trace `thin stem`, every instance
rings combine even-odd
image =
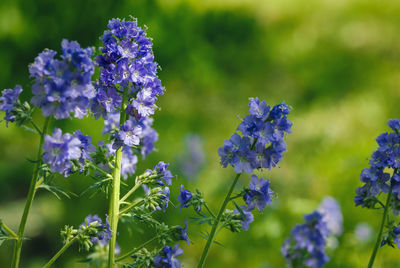
[[[119,212],[119,216],[121,216],[125,213],[129,211],[131,209],[137,206],[142,204],[143,202],[143,200],[141,200],[137,202],[129,205],[124,208]]]
[[[40,186],[44,180],[44,178],[42,177],[40,178],[36,181],[36,187],[35,185],[36,190],[40,188]]]
[[[97,171],[101,173],[107,177],[111,177],[111,174],[110,174],[98,166],[92,162],[88,162],[90,165],[92,167]]]
[[[39,172],[39,169],[42,163],[42,155],[44,139],[44,136],[47,130],[48,125],[51,117],[47,117],[44,123],[43,130],[40,135],[40,139],[37,157],[37,161],[34,167],[33,175],[32,176],[29,190],[24,210],[20,223],[18,231],[18,237],[14,247],[14,251],[13,256],[12,263],[11,267],[15,268],[19,266],[20,257],[22,246],[22,242],[26,224],[28,216],[36,191],[36,184]]]
[[[219,211],[216,219],[213,224],[211,231],[204,249],[201,258],[197,267],[200,268],[204,267],[205,260],[214,238],[218,225],[219,224],[222,217],[223,212],[224,212],[234,188],[237,183],[241,173],[238,173],[233,181],[233,182],[229,190],[221,207]]]
[[[141,183],[137,183],[134,187],[123,196],[121,200],[120,198],[120,202],[122,203],[124,201],[132,194],[142,185]]]
[[[380,227],[379,232],[375,246],[369,261],[368,268],[372,268],[377,252],[381,243],[381,240],[383,229],[388,211],[389,206],[390,208],[390,204],[392,193],[392,188],[390,188],[390,191],[387,197],[386,204],[384,208],[384,211],[381,224]]]
[[[141,249],[145,247],[149,244],[158,239],[161,235],[158,235],[154,237],[145,242],[138,247],[136,247],[124,254],[116,258],[116,260],[117,262],[122,260],[131,255],[135,253]],[[173,227],[168,231],[170,231],[176,230],[176,229],[180,227],[179,226]],[[161,234],[164,235],[166,234]]]
[[[159,236],[155,236],[144,243],[138,247],[136,247],[124,254],[116,258],[116,260],[117,262],[122,260],[130,256],[146,246],[159,238]]]
[[[112,236],[109,243],[109,251],[108,268],[114,267],[115,260],[115,250],[117,231],[119,216],[119,200],[120,196],[121,172],[122,148],[122,146],[116,150],[115,162],[115,166],[113,170],[113,180],[111,198],[110,197],[109,213],[111,229]],[[126,86],[123,94],[123,98],[120,115],[120,121],[119,126],[122,126],[126,120],[126,108],[128,100],[128,90]]]
[[[243,196],[244,195],[239,194],[238,195],[231,197],[230,200],[231,201]]]
[[[31,123],[32,125],[39,134],[40,135],[42,135],[42,131],[40,129],[34,122],[35,121],[31,121]]]
[[[77,240],[78,236],[75,236],[70,240],[54,255],[43,267],[43,268],[47,268],[51,266],[68,248]]]
[[[4,222],[0,221],[0,226],[9,234],[13,237],[17,239],[18,237],[18,236],[12,229],[7,226]]]
[[[210,210],[206,203],[204,203],[204,206],[206,209],[214,219],[216,218],[215,214]]]

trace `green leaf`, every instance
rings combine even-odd
[[[16,238],[9,236],[0,226],[0,246],[5,242],[3,241],[10,240],[14,239]],[[1,223],[1,219],[0,221]]]
[[[27,161],[34,164],[39,162],[39,160],[34,160],[27,158],[26,159]]]
[[[112,181],[108,178],[103,179],[99,181],[95,177],[91,177],[97,182],[90,186],[80,194],[81,196],[89,192],[93,192],[92,193],[90,196],[91,199],[95,194],[96,194],[101,191],[107,193],[108,187],[111,182]]]
[[[25,125],[22,125],[21,127],[30,132],[34,133],[38,133],[36,130]]]
[[[70,195],[72,195],[77,196],[77,195],[71,192],[68,193],[66,192],[62,189],[58,187],[49,185],[43,183],[39,185],[38,189],[41,188],[46,190],[50,192],[56,196],[57,198],[61,200],[61,198],[60,196],[62,195],[69,199],[70,199]]]

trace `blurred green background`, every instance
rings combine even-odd
[[[156,113],[154,126],[160,135],[156,151],[138,166],[140,172],[161,160],[169,162],[178,175],[171,198],[175,203],[178,185],[183,184],[189,189],[200,188],[213,209],[217,210],[234,175],[232,168],[222,169],[216,150],[233,133],[239,122],[238,116],[247,115],[248,98],[257,96],[272,105],[284,101],[292,106],[293,133],[287,137],[288,150],[279,168],[261,174],[270,180],[277,197],[263,214],[258,213],[249,230],[236,235],[224,230],[216,239],[226,247],[214,245],[209,255],[206,267],[284,267],[285,263],[280,253],[281,245],[295,224],[302,221],[302,214],[312,212],[326,194],[335,197],[341,204],[344,217],[344,233],[338,240],[338,248],[328,250],[331,260],[325,267],[365,267],[375,239],[362,243],[355,239],[354,230],[359,222],[368,222],[376,231],[382,212],[363,209],[354,205],[355,188],[361,185],[359,175],[361,169],[368,166],[368,157],[376,147],[374,138],[387,129],[387,119],[400,117],[400,15],[400,1],[329,0],[267,1],[214,0],[190,1],[169,0],[101,1],[2,0],[0,4],[0,88],[13,88],[16,83],[24,87],[23,99],[30,99],[30,83],[27,65],[46,47],[59,51],[62,38],[76,40],[84,46],[97,46],[109,19],[114,17],[127,18],[131,15],[138,18],[139,24],[148,26],[148,35],[153,38],[156,59],[162,67],[160,77],[167,91],[157,102],[162,109]],[[89,213],[103,215],[107,212],[107,202],[102,195],[59,200],[49,193],[40,191],[37,195],[29,218],[22,255],[22,267],[40,267],[61,247],[59,231],[65,224],[78,226]],[[38,137],[12,125],[7,129],[2,122],[0,136],[0,217],[16,230],[28,189],[32,166],[25,158],[35,158]],[[177,155],[184,151],[184,138],[189,132],[203,136],[206,163],[196,180],[190,180],[177,170]],[[199,233],[207,229],[191,226],[192,246],[181,244],[186,253],[181,257],[184,267],[194,267],[205,243]],[[85,120],[57,121],[56,125],[70,132],[78,128],[94,137],[96,143],[101,137],[102,121]],[[149,238],[149,230],[141,226],[132,236],[122,224],[118,241],[123,249],[131,248]],[[378,252],[376,267],[400,267],[399,250],[386,247]],[[90,179],[77,175],[66,179],[57,177],[57,184],[79,194],[91,183]],[[72,246],[54,267],[86,267],[80,261],[85,255]],[[193,213],[186,209],[182,214],[171,208],[166,222],[180,224]],[[9,267],[12,243],[6,242],[0,249],[0,267]],[[250,176],[243,176],[240,183],[247,184]]]

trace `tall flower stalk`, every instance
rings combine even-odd
[[[109,249],[110,247],[109,253],[108,266],[113,268],[115,257],[115,250],[110,249],[115,249],[117,233],[118,224],[119,216],[120,194],[121,167],[122,153],[122,146],[116,150],[115,157],[115,166],[113,172],[113,178],[112,189],[109,208],[109,213],[110,217],[111,227],[112,236],[109,243]],[[126,112],[125,112],[127,104],[127,90],[125,89],[124,91],[122,104],[121,109],[119,124],[120,127],[125,123],[126,119]]]
[[[35,62],[29,66],[29,72],[34,80],[34,84],[32,90],[34,96],[29,103],[41,109],[45,118],[42,130],[33,122],[32,115],[34,110],[28,102],[20,103],[18,96],[22,92],[22,88],[18,86],[13,90],[8,89],[3,91],[3,95],[0,99],[0,109],[6,112],[5,119],[8,125],[9,122],[16,122],[17,126],[25,125],[25,127],[32,125],[34,129],[40,136],[40,142],[26,202],[20,223],[14,248],[12,262],[12,267],[18,267],[19,265],[25,229],[27,223],[28,217],[37,189],[44,187],[51,187],[45,184],[43,163],[51,159],[42,154],[48,149],[57,150],[47,156],[54,156],[53,160],[57,160],[50,167],[52,170],[57,169],[59,172],[61,168],[66,177],[70,166],[66,167],[62,165],[66,161],[60,161],[64,158],[71,158],[72,154],[60,158],[53,153],[60,152],[60,148],[49,146],[46,140],[49,122],[51,117],[58,119],[65,118],[70,118],[72,113],[76,118],[82,118],[87,112],[90,98],[94,97],[94,89],[91,82],[91,78],[94,72],[94,65],[91,58],[93,52],[91,48],[81,48],[79,44],[73,41],[62,40],[62,49],[63,53],[59,60],[54,57],[58,54],[54,51],[46,49],[36,57]]]
[[[150,118],[156,108],[155,102],[158,95],[163,94],[163,88],[157,76],[158,65],[154,60],[151,40],[147,38],[144,30],[138,26],[136,20],[130,21],[111,19],[108,24],[108,28],[102,36],[103,46],[100,54],[96,60],[100,70],[100,77],[95,84],[97,91],[96,97],[90,106],[97,120],[101,115],[105,120],[105,126],[104,133],[109,133],[112,141],[110,151],[114,156],[112,175],[112,188],[109,206],[109,214],[112,236],[109,243],[109,250],[108,267],[113,267],[115,262],[115,252],[118,222],[121,213],[119,208],[122,202],[127,203],[126,199],[135,191],[129,191],[129,196],[124,196],[121,202],[120,197],[121,177],[135,172],[134,165],[137,161],[136,153],[140,153],[144,157],[153,150],[153,143],[157,138],[157,134],[149,127],[152,122]],[[134,207],[134,203],[124,207],[122,215]],[[135,185],[136,189],[139,185]]]
[[[283,139],[286,133],[290,133],[292,124],[287,117],[289,113],[289,107],[283,103],[277,105],[272,108],[264,101],[260,102],[258,98],[251,98],[249,102],[249,115],[244,118],[237,128],[242,134],[234,133],[229,140],[225,140],[223,147],[219,148],[218,153],[221,158],[221,164],[225,167],[230,164],[237,173],[219,210],[217,217],[213,219],[212,227],[198,265],[199,268],[203,267],[208,253],[214,240],[215,235],[220,223],[224,226],[235,232],[239,231],[239,224],[243,230],[248,230],[250,222],[252,222],[254,218],[251,212],[255,207],[260,211],[270,204],[273,192],[269,187],[269,181],[257,177],[253,175],[249,187],[244,189],[240,194],[231,197],[237,183],[243,173],[251,173],[256,169],[270,169],[275,166],[282,160],[284,151],[286,151],[286,144]],[[235,203],[236,208],[234,211],[226,210],[228,203],[239,197],[243,197],[246,204],[245,206],[239,206]]]
[[[368,263],[368,268],[372,268],[379,248],[387,244],[391,246],[395,243],[400,248],[399,238],[400,230],[400,226],[396,226],[396,222],[393,220],[395,215],[398,215],[400,208],[400,176],[399,172],[400,164],[400,119],[393,119],[388,121],[388,125],[394,132],[384,133],[378,136],[376,140],[378,144],[378,148],[371,156],[369,161],[370,167],[362,170],[360,178],[364,185],[356,189],[356,196],[354,199],[356,206],[360,205],[367,208],[374,209],[383,209],[383,214],[378,233],[377,240],[375,244]],[[385,203],[380,201],[380,196],[387,194]]]
[[[381,244],[382,239],[383,229],[385,225],[385,220],[386,222],[387,215],[390,205],[392,193],[392,189],[390,189],[389,194],[388,194],[385,206],[384,211],[378,233],[377,240],[376,242],[368,264],[368,268],[369,268],[373,267],[373,263],[374,263],[377,252]]]

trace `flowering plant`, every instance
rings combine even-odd
[[[50,267],[76,242],[81,251],[88,251],[85,261],[96,266],[120,267],[180,267],[181,244],[191,244],[188,232],[190,223],[204,224],[211,230],[207,233],[205,247],[199,258],[198,267],[203,267],[210,249],[219,230],[226,229],[235,233],[248,230],[255,219],[253,212],[264,212],[276,196],[269,177],[262,173],[278,166],[287,150],[285,139],[291,132],[290,107],[284,103],[272,106],[256,97],[249,100],[249,114],[240,120],[235,132],[218,150],[221,165],[225,168],[231,166],[236,174],[217,213],[213,213],[213,207],[205,201],[203,193],[198,189],[191,191],[181,184],[178,196],[172,198],[171,188],[175,179],[168,163],[160,161],[140,174],[136,174],[136,165],[154,150],[158,135],[154,128],[152,115],[158,110],[157,99],[166,92],[158,76],[159,67],[154,58],[151,39],[147,37],[145,28],[139,27],[136,20],[111,19],[101,38],[102,46],[98,49],[90,47],[82,48],[77,42],[65,40],[61,41],[61,55],[49,48],[40,53],[28,68],[33,81],[31,101],[22,102],[19,97],[23,90],[21,86],[4,90],[0,99],[0,110],[5,112],[6,127],[12,122],[39,135],[39,146],[26,203],[17,233],[0,220],[0,241],[14,240],[12,267],[19,267],[25,229],[36,192],[40,189],[48,190],[58,196],[70,194],[54,184],[53,179],[58,173],[67,178],[77,173],[93,178],[94,182],[83,192],[104,195],[109,203],[107,212],[102,215],[88,215],[78,227],[66,225],[61,229],[62,247],[43,267]],[[332,226],[332,219],[338,220],[342,216],[336,202],[329,202],[316,211],[304,217],[305,223],[295,226],[282,248],[282,252],[290,267],[322,267],[329,259],[325,249],[330,236],[341,232],[341,222]],[[362,179],[367,184],[357,191],[356,204],[368,207],[383,205],[375,196],[381,192],[390,194],[388,199],[394,211],[398,211],[398,176],[396,136],[388,134],[378,140],[380,148],[378,153],[374,154],[371,168],[363,172]],[[94,143],[92,138],[79,129],[69,133],[58,127],[56,120],[89,117],[104,121],[103,139]],[[154,230],[151,239],[127,249],[120,248],[117,242],[119,226],[124,224],[133,229],[139,223],[145,224]],[[192,208],[196,216],[177,225],[172,225],[161,220],[155,215],[170,212],[172,200],[179,201],[179,210]],[[381,244],[400,244],[398,240],[399,228],[392,223]],[[200,155],[190,150],[189,155],[200,163],[183,171],[190,175],[205,162]],[[391,121],[390,125],[398,136],[399,121]],[[237,185],[240,178],[245,180],[248,173],[246,186],[238,190]],[[394,170],[390,179],[384,169],[388,167]],[[35,121],[37,110],[41,110],[40,124]]]

